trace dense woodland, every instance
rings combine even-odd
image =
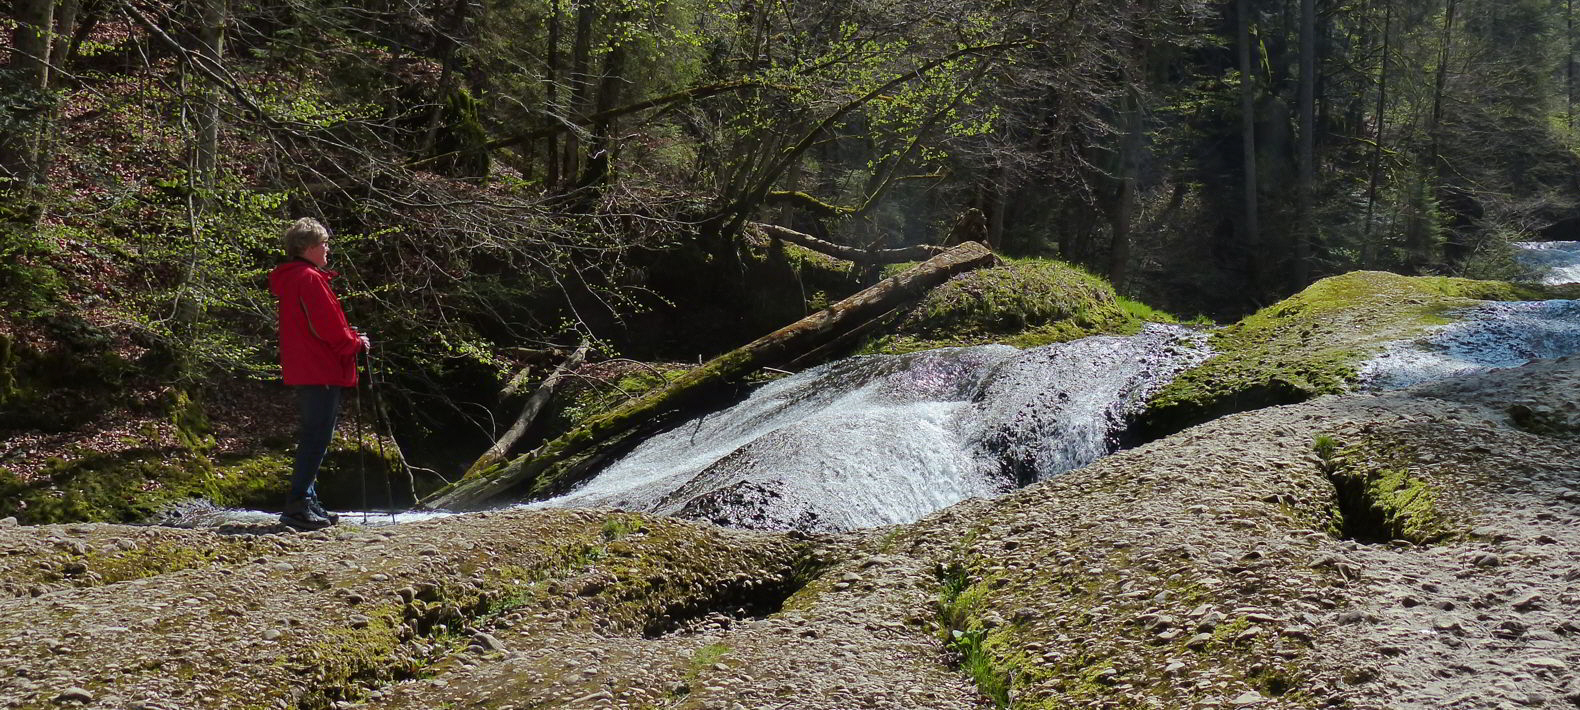
[[[886,262],[913,261],[933,248],[978,239],[1005,256],[1059,258],[1106,277],[1123,294],[1185,316],[1236,317],[1329,275],[1360,269],[1495,278],[1515,277],[1510,242],[1580,235],[1580,131],[1575,110],[1577,37],[1572,0],[883,0],[444,0],[438,1],[10,0],[0,90],[0,337],[6,428],[66,428],[41,411],[84,412],[23,388],[18,377],[177,386],[274,378],[274,307],[262,277],[279,259],[278,235],[289,217],[319,216],[336,232],[333,260],[351,319],[370,331],[416,425],[441,430],[444,417],[488,423],[489,413],[463,393],[492,393],[524,364],[551,365],[585,340],[610,357],[694,362],[759,336],[878,279]],[[72,361],[50,376],[43,353]]]

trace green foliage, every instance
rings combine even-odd
[[[727,644],[715,642],[703,645],[697,649],[687,661],[684,678],[686,690],[675,693],[677,697],[686,693],[699,679],[705,671],[711,670],[713,666],[723,661],[728,655],[731,649]]]
[[[491,161],[486,147],[489,137],[480,119],[480,103],[467,89],[457,89],[445,98],[444,127],[435,143],[435,151],[440,154],[455,152],[459,154],[440,161],[435,167],[440,171],[454,176],[480,180],[488,175]]]
[[[258,507],[284,496],[290,462],[283,454],[213,460],[196,453],[155,451],[144,449],[112,454],[84,453],[74,459],[50,459],[41,473],[25,481],[0,468],[0,516],[13,515],[30,524],[85,521],[139,522],[168,504],[192,498],[203,498],[222,506]]]
[[[629,534],[644,531],[644,521],[639,515],[622,515],[616,514],[605,520],[600,530],[600,535],[605,541],[612,542]]]
[[[591,380],[579,379],[565,390],[563,403],[549,420],[549,431],[558,433],[567,432],[579,424],[611,411],[626,403],[653,392],[674,381],[690,370],[685,366],[669,363],[658,363],[650,365],[641,364],[624,370],[614,378],[606,380]]]
[[[11,221],[12,215],[0,214],[0,310],[10,318],[20,320],[38,320],[58,314],[60,300],[66,289],[66,283],[58,271],[49,267],[51,257],[58,253],[57,243],[44,229]]]
[[[968,570],[961,564],[942,565],[936,570],[940,589],[937,603],[941,637],[946,646],[959,655],[962,670],[974,679],[981,690],[999,708],[1009,708],[1009,673],[996,658],[989,630],[981,625],[981,620],[977,617],[984,599],[991,586],[985,581],[973,583]]]
[[[1338,451],[1338,443],[1332,436],[1325,434],[1319,434],[1314,437],[1313,444],[1313,450],[1317,456],[1325,474],[1331,474],[1336,468],[1336,455]]]

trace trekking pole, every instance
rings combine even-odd
[[[392,524],[396,522],[396,514],[391,483],[390,479],[392,475],[390,463],[385,452],[383,438],[378,435],[378,424],[382,422],[386,431],[393,437],[393,430],[383,409],[376,386],[380,373],[380,369],[373,355],[369,353],[367,357],[369,364],[369,392],[371,393],[375,412],[375,435],[380,458],[385,472],[384,480],[388,510]]]
[[[358,469],[361,493],[361,506],[364,527],[368,522],[368,506],[366,472],[366,460],[363,450],[365,443],[363,424],[362,403],[362,390],[360,382],[355,391],[354,412],[355,427],[357,444],[357,455]]]

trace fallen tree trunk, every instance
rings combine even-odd
[[[776,225],[760,223],[749,223],[749,228],[754,229],[767,236],[773,237],[839,259],[865,264],[887,264],[926,260],[946,251],[944,247],[924,245],[901,248],[868,250],[840,245],[800,232]]]
[[[584,361],[590,346],[585,340],[581,345],[544,380],[528,399],[511,427],[467,469],[465,476],[470,476],[494,466],[503,461],[520,440],[570,371],[576,369]]]
[[[567,490],[608,454],[661,416],[698,402],[716,387],[733,382],[763,366],[786,361],[845,335],[851,330],[873,322],[882,314],[914,301],[954,274],[997,263],[997,258],[982,243],[967,242],[805,318],[714,359],[659,390],[581,424],[573,430],[502,466],[481,470],[443,488],[421,501],[423,507],[454,510],[477,510],[511,493],[537,498]]]

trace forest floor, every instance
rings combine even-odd
[[[971,500],[911,525],[827,537],[742,531],[607,510],[500,510],[377,529],[346,524],[317,534],[290,534],[268,527],[220,532],[95,524],[0,528],[0,706],[140,708],[344,707],[803,708],[1125,707],[1572,708],[1580,704],[1580,366],[1578,356],[1382,395],[1339,396],[1225,417],[994,500]]]

